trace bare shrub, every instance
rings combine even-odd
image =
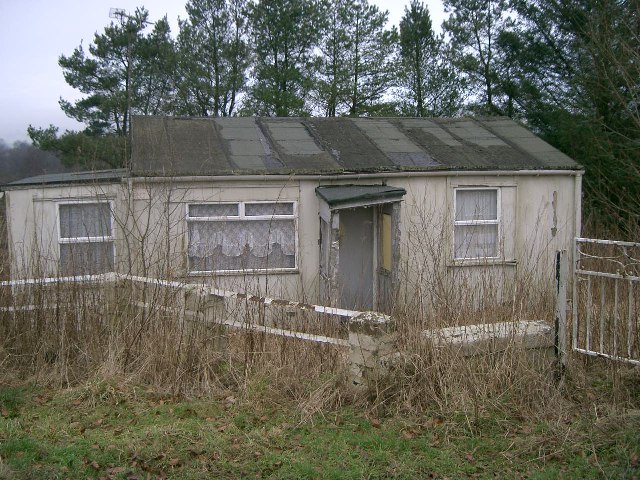
[[[215,276],[186,278],[174,222],[183,212],[176,206],[166,210],[166,218],[141,218],[128,211],[134,225],[115,219],[132,233],[117,248],[127,253],[118,271],[160,278],[162,282],[142,281],[123,276],[93,283],[53,281],[0,288],[0,374],[56,386],[86,385],[91,399],[111,395],[112,385],[139,385],[176,395],[230,395],[250,401],[278,402],[284,397],[298,404],[300,422],[349,402],[381,411],[415,413],[435,409],[445,414],[463,412],[473,429],[487,412],[503,412],[505,416],[532,415],[557,412],[566,394],[556,386],[554,358],[546,352],[528,350],[515,340],[485,355],[467,356],[454,348],[437,348],[425,341],[424,331],[454,326],[528,320],[553,321],[553,260],[542,256],[550,248],[538,248],[542,239],[532,238],[523,254],[529,261],[516,265],[477,264],[463,267],[448,265],[449,224],[425,217],[419,229],[409,234],[393,314],[397,324],[396,343],[399,355],[395,357],[389,375],[362,391],[348,384],[347,351],[343,344],[322,343],[267,333],[275,328],[346,341],[346,320],[273,301],[269,306],[263,297],[305,300],[315,298],[313,286],[301,286],[293,293],[268,275],[237,275],[233,281]],[[179,205],[183,195],[170,189],[150,190],[149,201],[165,212],[163,205]],[[588,389],[588,378],[579,362],[573,362],[566,384],[576,392]],[[25,271],[39,272],[43,261],[35,251],[25,256]],[[222,286],[248,295],[229,297],[212,291]]]

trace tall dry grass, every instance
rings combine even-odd
[[[348,348],[222,326],[217,322],[229,320],[257,325],[266,325],[345,339],[347,335],[346,321],[338,318],[241,299],[221,299],[179,288],[134,284],[126,280],[86,285],[78,283],[22,286],[2,289],[0,304],[14,309],[0,312],[0,362],[5,380],[21,378],[42,384],[63,387],[99,380],[129,384],[143,384],[158,390],[185,395],[216,395],[231,391],[233,395],[262,400],[286,397],[299,405],[301,418],[309,418],[316,412],[359,400],[381,411],[417,412],[435,408],[443,412],[464,411],[477,420],[487,409],[502,408],[511,411],[537,411],[547,408],[557,401],[559,393],[553,378],[554,359],[539,352],[527,352],[516,342],[489,355],[469,358],[454,350],[436,349],[424,341],[423,329],[464,323],[460,311],[472,314],[478,323],[513,320],[513,306],[502,302],[493,306],[460,305],[453,316],[449,303],[432,303],[422,311],[414,304],[398,305],[393,315],[398,326],[396,340],[400,356],[387,376],[364,391],[356,389],[348,381]]]
[[[60,387],[103,381],[146,386],[178,395],[234,395],[257,401],[294,400],[302,420],[344,404],[358,404],[384,412],[418,413],[434,409],[444,414],[463,412],[472,427],[489,411],[511,416],[556,414],[567,407],[567,400],[579,403],[594,393],[593,378],[612,379],[608,402],[626,405],[640,403],[640,395],[630,379],[637,378],[637,371],[573,357],[561,385],[557,380],[555,359],[546,351],[528,351],[515,339],[504,348],[474,357],[465,357],[459,350],[434,347],[424,340],[423,330],[459,325],[531,320],[553,321],[554,303],[552,278],[539,282],[540,276],[520,265],[517,272],[511,267],[475,266],[471,277],[466,269],[449,268],[443,246],[448,239],[443,227],[442,237],[423,237],[407,248],[411,254],[403,266],[393,314],[397,324],[396,341],[399,353],[388,374],[364,390],[354,388],[348,381],[347,350],[343,347],[222,326],[219,321],[272,326],[343,339],[348,338],[345,320],[275,305],[268,306],[245,298],[224,299],[198,294],[197,289],[137,284],[128,281],[100,282],[95,284],[71,283],[38,284],[0,288],[0,354],[0,381],[23,380]],[[265,280],[260,295],[285,296]],[[245,291],[251,280],[241,283],[238,289]],[[201,282],[215,284],[215,277]],[[36,252],[30,258],[39,265]],[[170,265],[160,268],[170,274]],[[529,264],[536,269],[536,259]]]
[[[227,300],[229,307],[188,305],[182,294],[165,288],[148,288],[145,294],[125,281],[88,286],[76,284],[23,287],[10,294],[4,288],[1,301],[3,306],[29,305],[31,309],[0,312],[0,369],[3,381],[19,379],[59,387],[102,381],[149,386],[154,389],[179,395],[226,395],[243,396],[253,401],[277,401],[284,397],[299,405],[301,418],[310,418],[315,413],[359,401],[378,411],[414,413],[435,409],[441,413],[464,412],[472,425],[489,412],[498,411],[510,416],[549,414],[565,408],[567,397],[578,401],[590,398],[592,381],[603,372],[613,380],[611,392],[606,392],[607,401],[618,404],[637,403],[639,392],[633,390],[633,371],[625,367],[574,358],[569,367],[564,389],[558,388],[554,357],[547,352],[526,350],[515,340],[504,348],[485,355],[465,357],[460,350],[434,347],[423,340],[423,326],[455,322],[456,318],[446,318],[436,309],[420,313],[421,324],[409,311],[398,308],[395,315],[398,326],[397,343],[400,354],[387,376],[364,391],[355,389],[347,380],[347,350],[341,347],[222,326],[212,321],[239,317],[248,323],[267,323],[296,328],[339,338],[346,338],[345,325],[324,318],[325,325],[304,311],[300,322],[285,309],[269,318],[265,306],[245,300]],[[492,309],[486,306],[477,316],[482,319],[509,320],[511,310],[502,305]]]

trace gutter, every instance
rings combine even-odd
[[[189,176],[145,177],[129,177],[133,183],[164,183],[173,181],[188,182],[205,182],[218,181],[223,182],[238,181],[262,181],[266,182],[275,181],[279,182],[295,180],[324,180],[328,181],[337,180],[383,179],[396,178],[419,177],[466,177],[489,176],[545,176],[568,175],[581,178],[585,170],[519,170],[515,171],[501,170],[471,171],[450,171],[403,172],[336,174],[322,175],[324,174],[282,175],[276,174],[272,175],[264,174],[245,175]]]

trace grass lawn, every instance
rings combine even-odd
[[[94,384],[67,390],[51,390],[22,386],[0,386],[0,479],[101,478],[105,479],[300,478],[453,478],[600,478],[627,479],[640,478],[640,410],[618,410],[615,415],[584,411],[553,420],[524,418],[495,411],[472,419],[459,412],[445,418],[435,411],[419,417],[407,417],[396,414],[377,416],[354,406],[317,414],[301,422],[300,409],[292,402],[251,401],[228,396],[204,399],[178,399],[129,386],[125,391],[108,384]]]

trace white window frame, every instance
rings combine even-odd
[[[245,200],[240,201],[200,202],[190,202],[185,205],[186,210],[185,214],[186,224],[185,234],[186,240],[185,245],[189,245],[189,233],[188,224],[191,222],[214,222],[274,220],[293,220],[294,224],[294,266],[286,268],[248,269],[222,270],[189,270],[189,258],[188,247],[185,251],[186,258],[185,263],[188,275],[198,276],[216,274],[225,275],[255,273],[255,274],[268,273],[289,273],[298,271],[298,202],[291,200],[269,200],[251,201]],[[189,214],[190,206],[195,205],[238,205],[238,215],[227,216],[193,217]],[[292,214],[280,215],[245,215],[245,204],[292,204]]]
[[[56,202],[58,249],[58,261],[59,269],[62,269],[61,260],[61,245],[66,244],[106,243],[111,241],[112,245],[113,271],[115,270],[116,254],[116,249],[114,231],[115,222],[113,201],[109,200],[97,199],[93,198],[84,200],[60,201]],[[84,237],[62,237],[60,207],[70,205],[85,205],[88,204],[109,204],[110,226],[111,234],[108,236]]]
[[[502,238],[502,231],[503,227],[502,216],[501,187],[472,186],[454,187],[453,204],[453,218],[452,241],[452,254],[454,262],[459,263],[476,263],[486,261],[496,261],[502,259],[504,252]],[[496,252],[496,256],[490,257],[486,256],[472,257],[456,257],[455,235],[457,226],[476,226],[479,225],[497,225]],[[457,193],[460,191],[496,191],[496,220],[456,220],[457,206]]]

